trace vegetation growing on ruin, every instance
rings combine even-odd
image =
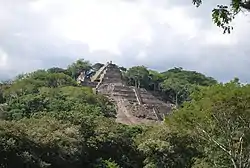
[[[38,168],[69,168],[91,167],[102,168],[172,168],[181,168],[185,167],[200,168],[226,167],[243,168],[249,167],[250,148],[249,144],[250,106],[250,85],[241,85],[237,79],[225,84],[220,84],[215,80],[200,73],[179,68],[174,68],[164,72],[158,72],[150,70],[142,66],[127,69],[123,68],[125,78],[129,84],[144,88],[160,94],[170,101],[176,102],[181,106],[172,114],[167,117],[164,124],[129,126],[121,124],[115,122],[115,106],[101,95],[93,94],[91,89],[77,85],[75,78],[83,70],[89,71],[92,66],[88,61],[79,60],[66,69],[58,68],[53,68],[46,70],[40,70],[27,74],[19,75],[14,81],[1,84],[0,93],[0,167],[7,168],[23,167]],[[95,70],[102,65],[95,64]]]

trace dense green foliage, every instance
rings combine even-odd
[[[195,71],[188,71],[181,68],[174,68],[164,72],[160,73],[156,71],[149,70],[143,66],[137,66],[128,69],[125,74],[125,79],[127,79],[127,84],[135,86],[140,87],[157,92],[167,100],[178,105],[190,99],[190,95],[193,91],[198,89],[202,86],[210,86],[216,84],[217,82],[216,80],[210,77],[207,77],[204,75]]]
[[[125,77],[130,84],[146,88],[164,95],[169,94],[169,98],[177,93],[178,101],[184,104],[167,117],[164,124],[128,126],[115,122],[115,106],[104,97],[100,95],[93,94],[90,88],[77,86],[74,75],[90,67],[97,70],[101,65],[82,64],[77,61],[66,69],[54,68],[47,70],[39,70],[28,74],[20,75],[11,83],[4,83],[0,87],[0,167],[7,168],[23,167],[28,168],[78,168],[82,167],[97,168],[206,168],[248,168],[250,164],[249,127],[250,123],[250,85],[241,85],[237,79],[227,84],[219,84],[213,79],[196,72],[175,68],[162,73],[150,70],[142,66],[126,69],[122,68]]]
[[[199,162],[200,167],[223,167],[246,168],[250,166],[250,143],[249,139],[250,135],[249,129],[250,113],[250,85],[242,85],[236,80],[226,84],[220,84],[205,88],[200,91],[193,94],[193,98],[191,102],[186,102],[183,108],[167,119],[168,125],[176,128],[184,134],[190,134],[197,139],[199,139],[199,143],[197,144],[197,148],[200,148],[204,156]]]
[[[48,70],[39,70],[28,74],[20,75],[9,85],[5,84],[1,85],[0,95],[1,99],[0,118],[0,167],[85,167],[119,167],[119,165],[126,167],[133,165],[137,167],[141,167],[141,156],[133,142],[133,138],[143,130],[139,127],[128,127],[114,122],[115,113],[115,107],[108,99],[100,95],[96,95],[92,93],[92,89],[78,86],[74,79],[76,74],[85,69],[83,65],[78,60],[75,64],[70,65],[68,69],[52,68]],[[77,71],[73,72],[74,68]]]

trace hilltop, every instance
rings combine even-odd
[[[19,75],[11,82],[0,84],[0,166],[9,168],[20,167],[42,168],[46,167],[61,168],[99,167],[110,168],[124,168],[159,167],[163,168],[190,167],[194,168],[201,167],[231,167],[240,163],[248,168],[249,162],[249,125],[250,117],[248,112],[250,107],[249,100],[250,86],[241,84],[237,78],[227,84],[220,84],[215,80],[198,72],[185,70],[181,68],[174,68],[161,72],[153,71],[143,66],[137,66],[126,69],[111,62],[104,64],[98,63],[93,65],[84,60],[78,60],[65,69],[57,67]],[[227,155],[230,151],[234,155]]]
[[[197,88],[203,86],[209,86],[217,83],[217,81],[200,73],[193,71],[188,71],[181,68],[174,68],[161,73],[159,72],[150,70],[143,66],[137,66],[126,69],[110,62],[103,64],[102,63],[90,64],[90,62],[83,60],[77,60],[74,64],[69,65],[67,69],[63,69],[58,67],[51,68],[47,70],[39,70],[32,73],[19,75],[16,80],[27,79],[31,76],[36,76],[35,79],[40,78],[40,76],[51,78],[48,87],[57,87],[61,85],[65,82],[69,85],[75,85],[75,80],[79,85],[92,88],[93,92],[106,96],[115,106],[117,114],[117,122],[128,124],[148,123],[152,121],[161,121],[173,110],[189,99],[189,95]]]

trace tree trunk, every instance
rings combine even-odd
[[[175,104],[177,108],[178,106],[178,91],[175,95]]]

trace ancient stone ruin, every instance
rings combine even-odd
[[[133,86],[127,86],[122,78],[122,74],[118,66],[114,64],[108,62],[107,64],[102,67],[96,72],[94,76],[87,80],[81,80],[84,79],[83,74],[80,75],[78,81],[80,81],[84,86],[88,86],[92,87],[94,91],[98,94],[102,94],[106,96],[113,102],[116,104],[117,112],[117,116],[116,121],[121,123],[128,124],[136,124],[143,123],[158,122],[163,121],[165,116],[170,113],[173,108],[173,104],[163,102],[155,97],[149,92],[145,89],[141,88],[137,88]]]

